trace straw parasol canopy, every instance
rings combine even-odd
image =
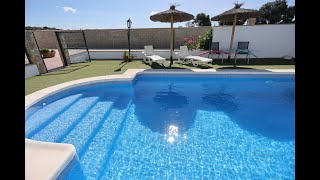
[[[188,21],[194,19],[194,16],[188,13],[174,9],[177,7],[175,5],[171,5],[169,10],[158,13],[151,16],[150,15],[150,20],[154,21],[165,22],[169,22],[171,23],[171,27],[170,46],[170,67],[173,63],[172,57],[173,47],[173,23],[177,22],[181,22]]]
[[[237,19],[244,20],[255,17],[257,17],[260,15],[260,11],[255,10],[251,9],[249,9],[239,8],[244,4],[242,3],[240,4],[235,4],[235,7],[218,15],[211,18],[211,21],[225,21],[230,22],[228,21],[233,21],[235,13],[236,15],[237,13]]]
[[[231,38],[229,52],[228,59],[230,59],[231,52],[234,35],[235,27],[237,20],[244,20],[260,16],[261,12],[256,10],[250,9],[245,9],[240,7],[245,3],[239,3],[241,4],[235,3],[235,7],[218,15],[211,18],[211,21],[233,22],[233,25]]]

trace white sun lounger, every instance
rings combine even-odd
[[[153,62],[161,62],[163,64],[166,59],[160,56],[155,54],[153,50],[153,46],[149,45],[148,46],[144,46],[144,51],[142,52],[144,55],[144,61],[145,63],[149,63],[149,65],[152,65]]]
[[[190,62],[194,65],[192,66],[197,66],[201,63],[202,64],[206,64],[213,61],[212,60],[212,59],[207,58],[199,56],[192,56],[189,54],[187,46],[180,46],[180,52],[177,52],[175,53],[177,57],[179,62],[181,63]]]

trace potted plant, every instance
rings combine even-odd
[[[129,61],[132,61],[134,57],[133,53],[132,55],[131,53],[129,56]]]
[[[135,55],[130,54],[129,56],[129,53],[126,51],[123,52],[123,57],[124,61],[127,61],[128,62],[133,60],[134,56]]]
[[[188,50],[191,51],[198,48],[198,43],[194,36],[190,35],[191,36],[188,36],[184,38],[185,44],[183,45],[187,46]]]
[[[128,52],[126,51],[123,52],[123,57],[124,61],[128,61],[129,59]]]
[[[56,52],[54,51],[56,50],[49,50],[48,48],[44,48],[40,50],[40,52],[43,58],[50,58],[54,57]]]

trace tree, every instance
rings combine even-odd
[[[54,27],[50,28],[52,27],[43,26],[45,27],[28,26],[27,27],[26,25],[25,30],[60,30],[62,29],[58,29]]]
[[[198,13],[196,17],[192,23],[193,24],[195,24],[199,26],[211,26],[211,21],[209,15],[207,15],[204,13]]]
[[[199,48],[204,50],[208,50],[211,42],[212,42],[212,28],[210,28],[210,30],[199,36],[198,42],[199,44]]]
[[[194,27],[196,25],[194,24],[190,21],[189,21],[187,22],[186,22],[185,26],[188,27]]]
[[[295,11],[295,6],[290,6],[287,8],[287,12],[284,16],[283,19],[284,23],[294,23]]]
[[[280,24],[291,23],[295,22],[293,20],[295,16],[295,6],[289,6],[288,8],[287,1],[285,0],[276,0],[272,2],[269,2],[261,6],[259,10],[261,11],[262,15],[261,17],[257,18],[256,24]]]

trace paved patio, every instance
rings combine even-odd
[[[54,49],[56,53],[54,57],[50,58],[43,58],[43,59],[48,71],[52,70],[53,69],[58,68],[63,66],[63,63],[58,50],[56,49]],[[28,64],[30,64],[26,54],[25,55],[25,65]]]
[[[54,49],[56,53],[54,57],[50,58],[45,58],[43,59],[48,71],[53,69],[58,68],[63,66],[62,60],[60,56],[59,51],[56,49]]]

